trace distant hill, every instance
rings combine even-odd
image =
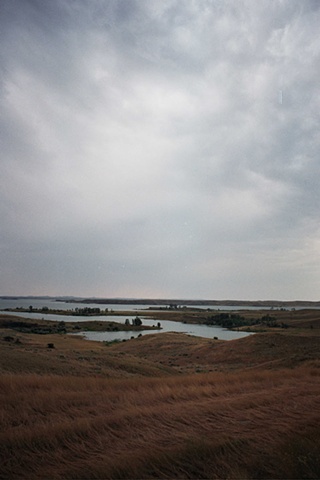
[[[197,306],[225,306],[244,307],[248,306],[253,307],[287,308],[304,307],[320,307],[320,301],[303,301],[297,300],[293,301],[271,300],[257,300],[253,301],[247,300],[227,300],[183,299],[172,299],[120,298],[100,298],[94,297],[88,298],[69,296],[61,296],[57,297],[49,296],[0,296],[0,299],[7,300],[29,299],[50,300],[48,299],[59,301],[77,303],[111,304],[126,305],[161,305],[184,306],[194,305]]]
[[[284,301],[266,300],[258,301],[236,300],[217,300],[177,299],[138,299],[116,298],[85,298],[87,299],[72,300],[73,302],[86,303],[108,304],[133,305],[139,304],[150,305],[195,305],[200,306],[204,305],[215,306],[241,306],[264,307],[320,307],[320,301]]]

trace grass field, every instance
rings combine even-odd
[[[171,333],[151,335],[109,346],[61,334],[51,335],[26,334],[7,329],[0,330],[0,477],[4,479],[172,479],[277,479],[320,479],[320,382],[319,327],[317,318],[305,320],[303,314],[301,322],[283,330],[274,330],[227,342]],[[47,348],[52,342],[55,348]]]

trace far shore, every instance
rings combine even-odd
[[[142,323],[140,324],[121,323],[113,321],[90,321],[80,322],[56,321],[52,320],[36,319],[0,314],[0,328],[12,329],[22,333],[45,334],[86,332],[93,331],[105,332],[128,331],[155,330],[162,329],[157,323],[153,326],[147,326]]]
[[[79,298],[75,297],[70,299],[58,298],[55,300],[70,303],[83,303],[113,305],[157,305],[161,306],[165,305],[170,306],[221,306],[244,307],[248,306],[253,307],[287,308],[302,307],[320,307],[320,301],[304,301],[296,300],[292,301],[272,300],[257,300],[253,301],[247,300],[216,300],[170,299],[138,299],[116,298]]]
[[[178,306],[216,306],[221,307],[225,306],[232,307],[249,307],[292,308],[298,307],[301,308],[315,308],[320,307],[320,301],[298,300],[236,300],[228,299],[224,300],[192,299],[136,298],[110,298],[88,297],[56,296],[12,296],[0,296],[0,300],[13,300],[26,299],[35,300],[44,300],[68,303],[76,303],[108,305],[129,305]]]

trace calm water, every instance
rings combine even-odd
[[[142,317],[143,324],[149,326],[155,326],[160,321],[162,329],[135,331],[105,332],[84,332],[80,334],[91,340],[102,341],[127,340],[140,334],[144,335],[165,332],[178,332],[196,336],[211,338],[216,337],[225,340],[230,340],[243,337],[250,334],[245,332],[230,331],[220,327],[192,324],[185,324],[181,322],[175,322],[166,320],[156,320],[146,319]],[[45,306],[51,309],[71,309],[86,307],[99,307],[102,309],[107,308],[111,310],[117,311],[121,310],[125,311],[140,310],[146,309],[146,317],[148,306],[144,305],[104,305],[57,302],[52,299],[47,300],[31,299],[4,300],[0,299],[0,309],[21,307],[27,308],[31,305],[35,308],[41,308]],[[92,321],[96,320],[100,322],[107,321],[112,321],[124,323],[127,318],[131,321],[134,317],[129,315],[119,316],[111,315],[107,317],[99,316],[81,316],[61,315],[27,312],[6,312],[9,314],[17,316],[35,319],[41,319],[61,321],[79,322]],[[154,309],[158,308],[155,305]],[[233,310],[236,308],[229,308]]]
[[[82,303],[57,301],[53,298],[47,299],[34,299],[30,298],[12,299],[0,299],[0,310],[7,308],[13,308],[20,307],[27,308],[31,305],[35,308],[41,308],[46,306],[50,309],[72,310],[72,309],[88,307],[104,309],[119,311],[150,310],[151,308],[155,310],[165,307],[157,305],[135,304],[130,305],[110,304]],[[188,305],[189,308],[199,308],[203,309],[231,311],[248,310],[269,310],[269,307],[239,306],[223,306],[201,305]]]
[[[250,335],[250,333],[233,331],[227,330],[220,327],[204,325],[190,324],[185,324],[181,322],[176,322],[165,320],[159,320],[161,324],[162,329],[136,331],[114,332],[84,332],[79,334],[90,340],[103,341],[126,340],[131,339],[131,337],[137,338],[139,334],[143,335],[167,332],[178,332],[201,337],[212,338],[217,337],[222,340],[230,340],[244,337]],[[158,321],[152,320],[142,319],[143,325],[156,326]]]
[[[161,324],[162,329],[135,331],[111,332],[90,332],[78,333],[85,336],[87,339],[99,341],[127,340],[140,334],[144,335],[149,334],[165,332],[178,332],[196,336],[210,338],[217,337],[223,340],[230,340],[250,335],[250,333],[244,332],[231,331],[215,326],[185,324],[181,322],[174,322],[166,320],[159,320]],[[0,299],[0,310],[20,307],[27,308],[31,305],[35,308],[47,307],[51,309],[73,310],[77,308],[91,307],[95,308],[98,307],[102,310],[106,309],[115,311],[126,311],[145,310],[147,317],[150,306],[144,304],[138,305],[126,305],[112,304],[108,305],[72,303],[56,301],[52,298],[48,299],[40,299],[22,298],[20,299]],[[124,323],[127,317],[131,321],[134,317],[129,315],[104,317],[100,316],[92,316],[88,317],[84,316],[58,315],[38,313],[7,312],[13,315],[36,319],[40,319],[44,318],[50,320],[77,322],[91,321],[96,320],[100,322],[107,321],[112,321]],[[207,305],[197,306],[193,307],[204,309],[233,311],[246,309],[255,310],[264,310],[269,308],[263,307],[259,308],[250,306],[246,307],[214,306]],[[149,326],[156,326],[158,321],[142,318],[143,324]],[[156,310],[160,307],[155,305],[151,309]]]
[[[23,298],[21,299],[12,299],[0,299],[0,310],[3,310],[7,308],[18,308],[16,307],[28,308],[31,304],[34,308],[38,308],[48,307],[49,309],[53,309],[70,310],[78,308],[82,308],[86,307],[105,309],[117,311],[139,310],[148,308],[145,304],[141,305],[123,305],[115,304],[113,305],[89,303],[83,303],[56,301],[53,299],[27,299]]]
[[[197,336],[210,338],[217,337],[224,340],[229,340],[243,337],[249,335],[249,333],[232,331],[212,326],[192,324],[185,324],[181,322],[176,322],[165,320],[156,320],[146,319],[141,316],[143,325],[150,326],[156,326],[159,321],[161,324],[161,329],[134,331],[104,332],[86,332],[80,333],[90,340],[105,341],[122,340],[126,340],[132,337],[136,337],[141,333],[142,335],[146,334],[166,332],[179,332]],[[11,315],[35,319],[41,319],[61,321],[76,322],[99,321],[99,322],[108,321],[112,321],[124,324],[126,319],[131,320],[136,317],[127,315],[121,316],[110,315],[106,317],[98,316],[76,316],[44,314],[37,313],[9,312],[5,312]]]
[[[63,315],[47,314],[41,313],[19,312],[0,312],[1,313],[5,313],[9,315],[38,320],[45,319],[43,320],[56,321],[81,322],[96,321],[102,322],[105,321],[112,321],[122,323],[124,323],[127,317],[130,321],[136,317],[134,316],[125,315],[123,316],[110,315],[106,316],[83,316]]]

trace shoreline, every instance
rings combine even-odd
[[[111,305],[159,305],[163,306],[167,305],[178,306],[188,306],[192,305],[197,306],[224,306],[243,307],[247,306],[254,307],[266,307],[281,308],[285,307],[289,308],[300,307],[306,307],[310,308],[315,307],[320,307],[320,301],[300,300],[234,300],[230,299],[222,300],[194,299],[140,298],[111,298],[60,296],[12,296],[6,295],[4,296],[0,296],[0,300],[28,300],[53,300],[57,302],[74,303],[85,303]]]

